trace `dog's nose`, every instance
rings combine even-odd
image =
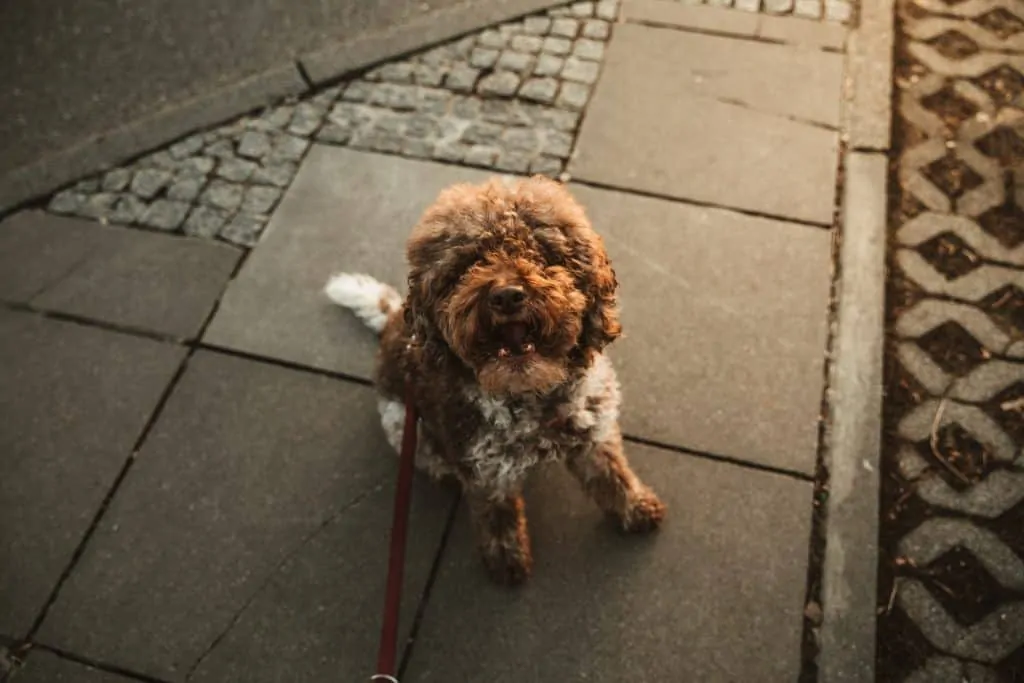
[[[501,312],[508,313],[513,313],[519,310],[525,300],[525,292],[521,287],[515,286],[502,286],[492,290],[489,295],[489,302],[492,307]]]

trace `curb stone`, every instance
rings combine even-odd
[[[835,350],[829,386],[831,420],[826,433],[825,463],[831,476],[825,526],[826,543],[822,571],[822,621],[818,663],[819,683],[875,683],[876,620],[880,475],[884,363],[888,174],[887,151],[891,144],[891,100],[895,21],[895,0],[861,3],[860,22],[847,39],[847,101],[843,113],[843,134],[849,150],[844,160],[845,174]]]
[[[826,438],[826,465],[830,474],[822,587],[823,616],[819,670],[821,683],[870,683],[874,682],[879,477],[881,449],[886,247],[887,157],[879,153],[849,152],[846,157],[835,354],[829,391],[832,416]]]
[[[97,136],[78,145],[14,170],[0,179],[0,214],[4,214],[22,204],[49,193],[69,183],[99,170],[118,165],[147,150],[162,146],[193,131],[221,123],[238,115],[303,92],[308,88],[294,64],[286,64],[249,77],[226,87],[194,98],[174,107],[135,121],[120,129]]]

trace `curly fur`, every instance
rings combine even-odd
[[[417,465],[436,477],[452,477],[460,483],[469,503],[484,563],[496,579],[515,583],[528,576],[531,560],[521,488],[527,471],[543,461],[563,461],[599,506],[629,531],[647,531],[659,525],[665,509],[654,493],[635,476],[624,457],[618,421],[620,396],[614,368],[602,350],[621,335],[616,296],[617,280],[602,243],[580,206],[562,185],[538,176],[508,186],[497,179],[481,185],[457,185],[444,190],[413,230],[407,245],[409,294],[399,307],[391,289],[365,276],[338,275],[326,289],[333,300],[352,309],[382,336],[375,377],[379,392],[382,421],[393,447],[401,441],[404,387],[411,382],[420,419]],[[514,306],[497,305],[494,294],[511,288],[520,294]]]

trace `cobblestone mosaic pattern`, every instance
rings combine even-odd
[[[1024,4],[1018,0],[905,0],[900,8],[902,32],[897,79],[898,206],[894,208],[890,318],[892,326],[887,401],[887,455],[889,470],[883,486],[883,560],[880,605],[878,681],[1008,683],[1024,681],[1024,382]]]
[[[246,246],[254,245],[312,141],[517,173],[561,174],[572,150],[581,114],[590,98],[619,7],[618,0],[577,2],[492,28],[373,69],[358,78],[296,101],[291,101],[209,131],[194,134],[128,165],[85,180],[54,195],[48,205],[50,211],[114,223],[220,239]]]
[[[850,23],[853,19],[855,4],[850,0],[675,0],[685,5],[706,5],[715,7],[734,8],[741,11],[752,12],[761,12],[778,15],[790,15],[807,19],[816,19],[844,23]]]

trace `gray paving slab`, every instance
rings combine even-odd
[[[268,231],[228,289],[203,339],[211,344],[369,378],[378,341],[355,317],[331,304],[321,292],[329,276],[338,271],[362,271],[403,289],[406,278],[405,241],[421,214],[446,185],[463,181],[479,182],[491,176],[485,172],[323,146],[314,146],[268,226]]]
[[[390,480],[322,529],[303,549],[281,567],[189,679],[190,683],[310,681],[365,681],[374,673],[384,596],[388,543],[392,513],[394,482]],[[441,531],[455,503],[454,495],[425,480],[418,480],[413,495],[399,643],[406,641],[432,562],[440,546]]]
[[[759,22],[759,15],[754,13],[738,12],[728,8],[693,4],[685,4],[676,0],[624,0],[622,10],[622,18],[626,21],[693,29],[723,34],[753,37],[756,33]]]
[[[557,467],[539,474],[527,488],[527,508],[535,565],[528,585],[511,591],[491,584],[476,559],[466,512],[461,509],[429,600],[404,681],[596,681],[796,681],[800,666],[800,644],[812,486],[794,479],[632,445],[629,455],[640,475],[655,483],[670,512],[663,529],[649,537],[625,537],[614,531],[570,477]]]
[[[31,652],[25,663],[11,680],[17,683],[130,683],[137,680],[84,665],[58,656],[43,650],[36,649]]]
[[[108,233],[96,231],[88,222],[54,216],[40,211],[29,211],[14,215],[0,224],[0,299],[10,302],[27,303],[36,295],[59,280],[106,242]]]
[[[841,55],[690,33],[627,23],[618,27],[609,46],[604,68],[582,126],[570,172],[573,177],[603,184],[823,224],[832,223],[838,155],[838,133],[821,126],[838,123],[842,66]]]
[[[620,281],[624,336],[611,348],[624,390],[623,426],[627,433],[662,442],[811,474],[814,468],[822,391],[830,275],[830,236],[825,230],[701,207],[576,186],[572,190],[584,204],[596,229],[603,235]]]
[[[365,515],[370,504],[386,525],[387,511],[371,495],[382,486],[386,492],[397,463],[381,432],[373,389],[325,377],[210,352],[195,354],[87,549],[37,635],[40,642],[167,680],[181,680],[221,634],[228,633],[247,605],[277,592],[275,578],[301,565],[307,549],[319,548],[318,534],[353,543],[334,561],[352,563],[339,569],[332,589],[319,595],[324,605],[353,603],[383,580],[377,553],[387,553],[384,534],[369,539],[362,525],[347,522],[347,514]],[[412,548],[428,548],[431,533],[440,533],[439,524],[424,523],[422,544]],[[344,630],[322,635],[341,647]],[[413,555],[410,568],[424,567],[430,559]]]
[[[0,225],[0,266],[8,266],[0,277],[0,297],[37,307],[185,339],[195,336],[212,309],[241,256],[241,250],[223,244],[98,225],[87,221],[58,217],[38,211],[19,213]]]
[[[182,347],[54,320],[31,313],[0,309],[0,488],[0,530],[4,559],[0,564],[0,633],[22,638],[31,627],[125,462],[133,445],[184,355]]]
[[[760,15],[757,33],[758,37],[796,45],[833,50],[842,50],[849,31],[845,25],[804,19],[798,17],[786,16]]]

